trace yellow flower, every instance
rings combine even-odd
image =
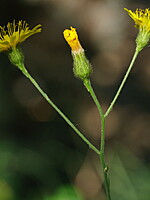
[[[132,11],[125,8],[123,9],[126,10],[131,18],[134,20],[136,27],[145,31],[150,32],[150,9],[146,9],[144,10],[140,9],[136,9],[135,13],[134,11],[133,13]]]
[[[74,52],[78,53],[82,51],[84,51],[79,41],[77,33],[75,28],[71,27],[69,28],[72,30],[67,29],[63,31],[65,32],[63,32],[65,40],[66,40],[74,53],[76,53]]]
[[[13,23],[9,23],[7,24],[7,28],[3,27],[0,26],[0,52],[4,51],[8,51],[14,48],[15,48],[21,43],[29,37],[34,34],[41,32],[41,25],[38,25],[34,27],[34,28],[30,30],[28,24],[24,21],[19,21],[17,25],[15,22],[15,20],[14,19]]]
[[[143,47],[147,45],[150,39],[150,11],[149,7],[148,9],[136,9],[136,11],[134,12],[130,10],[129,10],[126,8],[123,9],[126,10],[131,18],[133,19],[135,23],[135,27],[139,29],[139,33],[136,39],[137,46],[137,50],[140,51],[144,48]]]

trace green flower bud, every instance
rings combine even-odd
[[[78,53],[72,53],[74,63],[73,64],[73,71],[75,76],[83,80],[86,79],[88,79],[89,78],[92,71],[92,69],[91,65],[85,55],[84,51],[82,51]]]

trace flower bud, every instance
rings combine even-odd
[[[84,80],[89,78],[92,71],[92,69],[91,65],[85,55],[84,50],[81,45],[79,41],[77,33],[75,28],[71,27],[71,30],[67,29],[63,32],[65,40],[66,40],[71,48],[72,52],[73,60],[73,71],[75,76],[83,80],[84,82]]]

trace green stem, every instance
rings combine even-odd
[[[19,66],[19,68],[22,72],[32,83],[45,99],[59,114],[69,125],[79,136],[96,154],[100,154],[99,150],[92,144],[89,141],[74,125],[65,115],[52,101],[44,91],[43,93],[43,91],[36,81],[34,80],[28,72],[23,64],[19,64],[18,68]]]
[[[103,112],[103,111],[99,102],[92,87],[89,79],[85,79],[84,82],[84,84],[86,88],[92,97],[94,102],[95,102],[96,105],[99,112],[101,123],[101,135],[100,152],[100,160],[102,167],[103,174],[104,178],[104,185],[106,193],[107,199],[110,200],[111,200],[110,191],[110,186],[108,174],[108,167],[105,163],[104,155],[105,145],[105,118]]]
[[[102,117],[104,116],[102,108],[98,100],[92,87],[89,79],[86,79],[83,81],[86,88],[92,97],[94,102],[95,102],[96,105],[100,115],[100,118],[104,118]]]
[[[105,114],[104,115],[105,119],[106,118],[113,108],[113,107],[117,100],[124,85],[127,79],[132,68],[137,57],[139,53],[139,51],[137,48],[136,50],[129,66],[123,79],[119,88],[118,89],[116,94],[107,110]]]
[[[104,157],[105,143],[105,120],[104,115],[102,119],[101,117],[101,137],[100,152],[100,159],[102,166],[102,168],[104,176],[104,183],[106,194],[108,200],[111,200],[110,189],[110,180],[108,176],[108,165],[106,165]]]

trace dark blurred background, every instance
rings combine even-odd
[[[0,0],[0,25],[4,26],[9,22],[21,20],[26,20],[32,29],[37,24],[42,24],[42,32],[28,39],[21,45],[25,56],[25,63],[28,70],[50,97],[95,146],[99,147],[100,133],[100,125],[98,112],[91,98],[85,89],[81,81],[75,78],[72,71],[72,60],[69,47],[63,37],[62,33],[64,29],[72,26],[77,28],[80,40],[93,67],[91,82],[104,110],[106,110],[112,99],[131,60],[135,47],[135,39],[138,31],[134,28],[134,23],[123,9],[125,7],[129,9],[146,8],[150,7],[149,0],[50,0]],[[99,159],[54,110],[41,96],[32,85],[21,73],[18,69],[11,65],[6,55],[1,53],[0,58],[0,143],[0,200],[105,200],[100,169]],[[106,160],[110,168],[109,172],[111,179],[111,191],[113,200],[150,200],[150,194],[150,80],[150,48],[145,48],[140,54],[125,86],[113,110],[107,120],[106,127]]]

